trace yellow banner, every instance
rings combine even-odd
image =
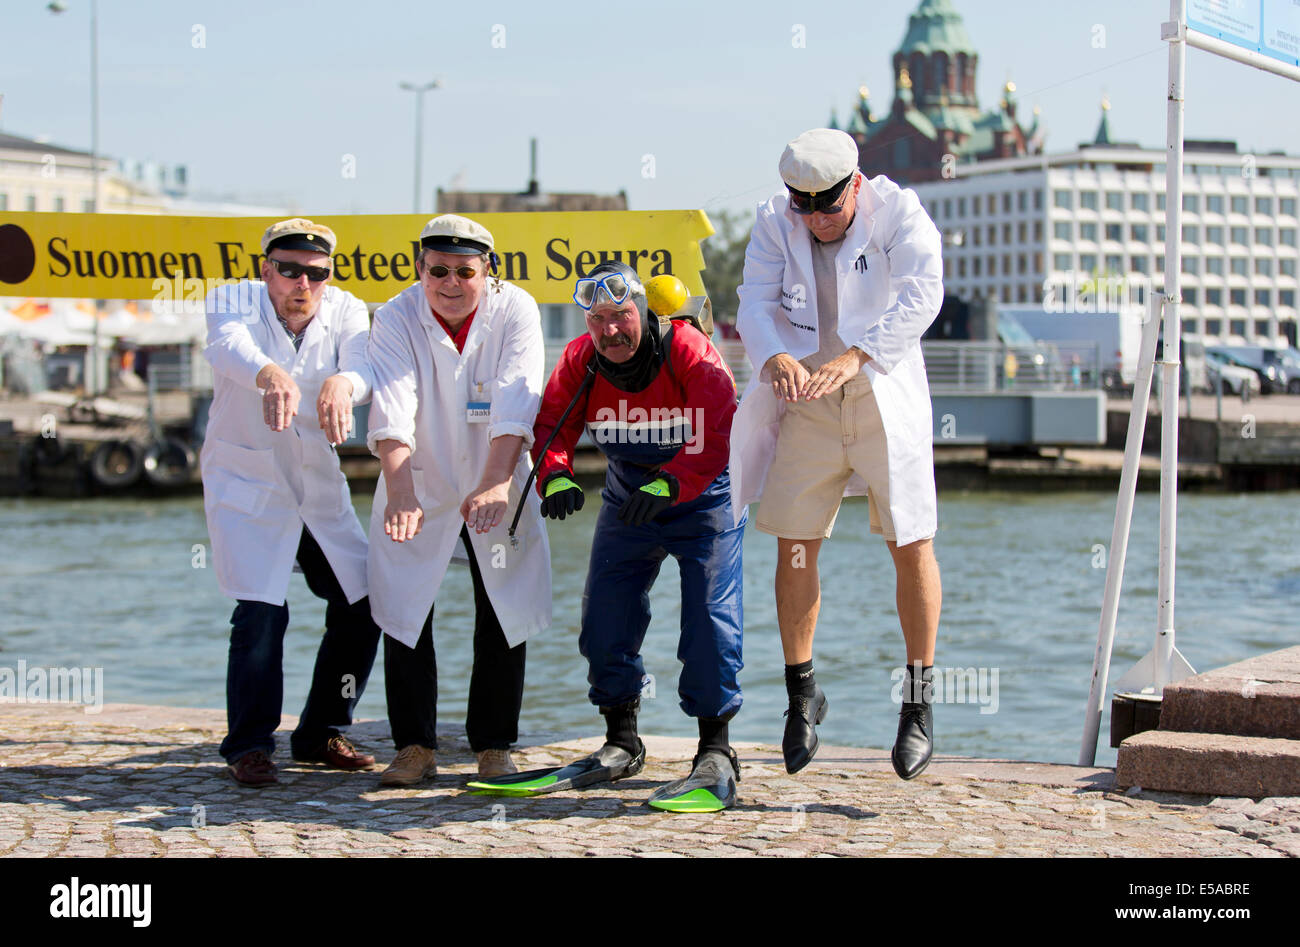
[[[114,299],[199,300],[214,285],[244,279],[260,279],[261,235],[276,218],[190,217],[114,214],[0,213],[0,296],[71,297]],[[617,260],[634,265],[644,279],[667,272],[680,277],[693,295],[704,294],[700,241],[714,232],[703,210],[477,214],[472,217],[490,230],[501,261],[501,276],[531,293],[539,303],[571,303],[574,281],[601,261]],[[415,281],[413,263],[427,215],[314,216],[310,218],[333,229],[340,243],[335,249],[333,283],[369,302],[384,302]]]

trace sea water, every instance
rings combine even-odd
[[[944,493],[940,497],[936,551],[942,574],[943,605],[936,660],[944,700],[934,709],[938,753],[1075,763],[1081,743],[1115,507],[1115,495],[1100,493]],[[102,669],[102,701],[223,708],[231,603],[217,589],[201,499],[1,500],[0,667]],[[1300,642],[1300,493],[1183,495],[1179,499],[1176,613],[1177,646],[1197,670],[1210,669]],[[904,650],[896,612],[893,562],[880,538],[868,534],[865,502],[849,500],[820,556],[822,600],[813,664],[831,705],[819,736],[824,743],[888,749],[894,739]],[[554,627],[530,641],[521,729],[525,733],[596,735],[604,722],[587,700],[587,668],[577,649],[582,593],[600,494],[589,488],[586,509],[562,522],[548,521],[554,580]],[[744,544],[744,706],[730,727],[734,739],[780,744],[786,700],[772,584],[777,543],[750,525]],[[640,721],[645,733],[692,736],[696,726],[680,709],[677,691],[680,583],[674,563],[667,560],[651,593],[652,621],[642,650],[648,676]],[[1157,623],[1158,495],[1137,496],[1110,678],[1111,684],[1153,646]],[[453,565],[438,596],[435,629],[440,681],[439,721],[463,721],[472,653],[473,599],[467,568]],[[285,643],[285,712],[301,712],[326,610],[295,574],[289,590],[290,622]],[[382,660],[377,660],[357,715],[385,717]],[[1113,765],[1108,713],[1102,720],[1097,763]],[[354,501],[363,525],[371,507],[364,491]]]

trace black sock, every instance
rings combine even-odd
[[[622,748],[635,756],[639,751],[640,742],[637,733],[637,713],[639,709],[639,700],[624,705],[599,709],[606,719],[606,743]]]
[[[908,664],[906,671],[903,693],[903,702],[933,704],[933,665],[921,667],[919,680],[915,680],[916,664]]]
[[[698,718],[699,740],[697,754],[701,755],[710,750],[718,751],[726,755],[730,749],[729,738],[729,718]]]
[[[785,664],[785,679],[788,696],[792,697],[800,695],[811,698],[815,692],[815,680],[812,660],[796,664]]]

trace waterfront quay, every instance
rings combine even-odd
[[[0,399],[0,496],[34,495],[56,497],[163,494],[201,490],[196,443],[177,448],[188,456],[188,471],[161,485],[142,475],[130,484],[107,485],[97,481],[92,461],[96,450],[109,441],[146,440],[143,420],[116,426],[71,419],[74,412],[34,399]],[[1191,490],[1246,491],[1300,488],[1300,395],[1277,395],[1245,401],[1229,396],[1197,395],[1180,403],[1180,487]],[[1131,400],[1117,397],[1109,399],[1104,444],[1009,449],[991,445],[949,444],[937,433],[934,444],[936,480],[939,489],[1114,490],[1118,487]],[[371,489],[379,474],[378,460],[365,448],[363,438],[355,437],[338,450],[342,467],[353,485]],[[1137,488],[1159,489],[1160,407],[1154,402],[1148,415]],[[170,392],[158,399],[156,424],[183,444],[190,422],[190,398],[182,393]],[[604,457],[593,449],[580,450],[574,468],[583,477],[603,477]],[[143,398],[136,398],[138,413],[144,415]]]
[[[814,763],[795,777],[785,774],[777,745],[735,744],[743,766],[737,807],[718,814],[669,814],[644,805],[654,787],[687,771],[695,741],[647,736],[648,764],[639,776],[601,788],[523,799],[471,795],[465,790],[475,763],[459,725],[440,727],[437,779],[411,789],[380,789],[377,773],[394,755],[385,721],[363,722],[349,732],[356,742],[380,758],[373,772],[345,773],[287,759],[288,716],[281,722],[280,784],[255,790],[232,782],[216,749],[226,722],[222,710],[108,704],[96,715],[68,704],[2,704],[0,712],[5,747],[0,772],[0,856],[12,857],[76,856],[195,857],[288,856],[623,856],[630,857],[949,856],[1300,857],[1300,798],[1245,799],[1116,788],[1112,769],[938,756],[922,776],[905,783],[892,773],[887,750],[822,746]],[[553,765],[591,751],[599,740],[523,735],[516,756],[522,769]]]

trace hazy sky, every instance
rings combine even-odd
[[[877,113],[892,103],[890,59],[919,0],[905,2],[595,3],[227,2],[99,0],[102,152],[189,166],[194,195],[291,203],[305,213],[409,212],[412,203],[414,96],[397,85],[438,78],[444,87],[425,95],[424,211],[431,211],[435,187],[518,191],[527,183],[529,137],[540,138],[540,180],[547,191],[628,192],[631,208],[749,209],[780,186],[776,165],[785,142],[807,128],[825,125],[833,106],[843,122],[861,84],[869,86]],[[1162,0],[953,0],[980,55],[977,87],[982,107],[994,105],[1008,76],[1017,83],[1022,115],[1040,104],[1050,151],[1067,150],[1095,133],[1103,91],[1112,100],[1112,135],[1163,147],[1167,54],[1158,32],[1169,6]],[[42,0],[6,0],[0,8],[5,54],[0,60],[0,129],[76,148],[89,147],[89,0],[67,0],[69,12],[52,16]],[[1235,138],[1244,149],[1300,151],[1295,84],[1197,50],[1188,50],[1187,137]],[[356,177],[344,177],[351,155]]]

